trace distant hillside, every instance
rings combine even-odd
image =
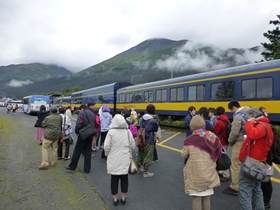
[[[79,86],[85,89],[120,81],[125,81],[130,82],[133,76],[133,84],[137,84],[166,79],[173,77],[177,77],[207,71],[242,65],[259,61],[260,48],[256,47],[249,49],[232,48],[228,49],[221,49],[201,43],[196,43],[186,40],[175,41],[166,39],[149,39],[107,60],[74,74],[64,69],[55,68],[51,66],[46,66],[52,69],[43,70],[45,67],[24,70],[23,65],[14,65],[22,67],[17,70],[13,69],[12,75],[17,73],[17,79],[22,81],[33,82],[29,84],[25,84],[22,88],[15,87],[13,88],[5,86],[4,91],[0,86],[0,90],[11,94],[11,96],[22,96],[34,93],[44,93],[52,91],[58,91],[75,86]],[[0,67],[0,73],[1,83],[7,84],[11,77],[4,81],[2,75],[2,67]],[[32,66],[41,64],[29,64]],[[49,79],[42,81],[44,77]],[[30,75],[25,75],[26,71]]]

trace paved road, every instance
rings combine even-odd
[[[150,210],[175,210],[191,209],[191,197],[184,193],[183,170],[184,164],[180,153],[185,137],[185,133],[174,129],[164,129],[162,135],[162,142],[157,147],[159,158],[159,162],[154,164],[150,167],[150,171],[155,173],[155,176],[151,178],[143,178],[142,175],[129,175],[129,191],[127,197],[127,206],[121,206],[122,209],[128,209],[141,210],[145,209]],[[110,175],[106,174],[106,164],[105,160],[100,158],[100,153],[97,153],[95,157],[92,158],[92,172],[87,176],[89,180],[97,190],[101,196],[112,209],[117,208],[112,205],[112,201],[110,191]],[[215,193],[211,198],[211,209],[216,210],[234,210],[239,209],[239,202],[238,197],[226,195],[222,193],[222,189],[226,188],[230,183],[229,182],[220,184],[222,185],[214,189]],[[280,169],[275,171],[273,186],[274,190],[271,205],[273,210],[280,206],[279,196],[280,198]],[[137,149],[134,149],[134,156],[137,152]],[[82,161],[80,161],[79,166],[82,167]]]
[[[159,162],[154,164],[150,167],[150,171],[155,173],[155,176],[151,178],[143,178],[142,175],[129,175],[129,191],[127,197],[127,204],[123,207],[120,203],[118,207],[113,206],[110,190],[110,175],[107,174],[106,167],[106,161],[100,158],[101,154],[100,152],[96,153],[96,157],[92,157],[92,169],[90,174],[84,174],[111,209],[121,208],[126,210],[176,210],[191,209],[191,197],[185,194],[184,190],[183,171],[184,163],[180,153],[185,137],[185,133],[178,130],[165,128],[162,132],[162,141],[157,147],[159,158]],[[238,197],[226,195],[222,193],[222,189],[228,187],[229,183],[222,183],[221,186],[214,189],[215,193],[211,198],[211,209],[216,210],[234,210],[239,209],[239,202]],[[273,179],[274,180],[273,184],[274,190],[271,203],[272,207],[271,209],[279,209],[280,203],[279,199],[280,195],[280,169],[278,168],[275,172]],[[81,157],[78,167],[83,171],[83,157]],[[34,123],[35,121],[35,116],[24,115],[25,114],[19,112],[18,114],[22,114],[28,118],[34,117]],[[138,149],[134,149],[134,158]],[[74,148],[74,145],[71,146],[71,152]],[[75,141],[76,139],[75,134],[73,136]],[[66,172],[76,174],[76,172]],[[75,125],[74,120],[71,124]]]

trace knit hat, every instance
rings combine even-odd
[[[198,115],[194,115],[196,116],[193,116],[191,121],[190,124],[190,130],[193,131],[194,131],[200,128],[205,128],[205,123],[204,119],[200,116]]]

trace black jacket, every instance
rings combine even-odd
[[[36,123],[36,127],[40,127],[43,128],[42,123],[45,118],[45,117],[49,115],[49,112],[48,111],[40,112],[42,111],[38,112],[37,117],[38,115],[38,119]]]

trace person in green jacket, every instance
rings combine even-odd
[[[45,128],[44,139],[42,146],[42,162],[40,166],[38,166],[38,170],[47,169],[49,165],[52,166],[56,165],[57,159],[57,154],[58,142],[61,136],[62,128],[62,118],[58,112],[58,108],[56,106],[52,106],[50,109],[50,115],[45,118],[42,123],[42,126]]]

